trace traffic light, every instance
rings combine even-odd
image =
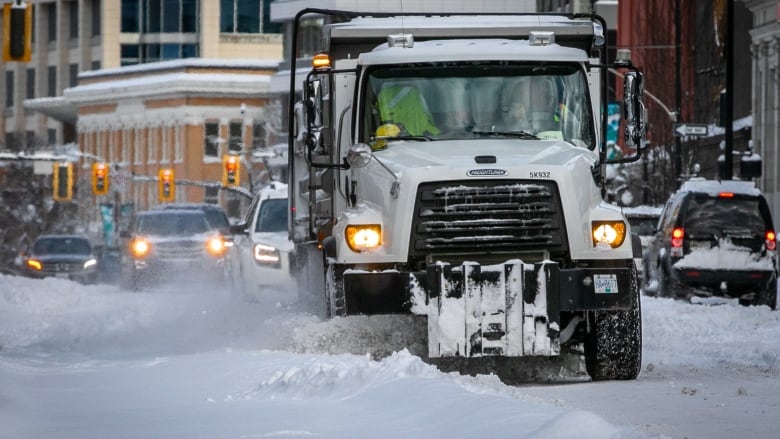
[[[55,162],[53,166],[53,199],[56,201],[71,201],[73,194],[73,166],[71,162],[63,163]]]
[[[103,162],[93,163],[92,168],[92,179],[93,193],[96,195],[104,195],[108,193],[109,185],[109,171],[110,169],[108,164]]]
[[[172,168],[163,168],[159,170],[158,177],[159,195],[160,201],[173,201],[175,196],[175,191],[174,172]]]
[[[27,3],[20,0],[16,0],[12,3],[4,3],[3,8],[3,57],[4,61],[14,61],[29,62],[31,59],[32,33],[32,4]]]
[[[223,186],[238,186],[240,183],[240,161],[238,155],[225,154],[222,159],[223,167],[223,173],[222,182]]]

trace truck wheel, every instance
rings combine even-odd
[[[325,284],[326,296],[326,313],[329,318],[346,315],[344,286],[343,285],[343,274],[346,268],[335,264],[327,264]]]
[[[584,346],[586,365],[586,369],[593,381],[610,380],[631,380],[637,377],[641,368],[642,335],[641,330],[641,309],[638,282],[638,275],[634,267],[631,274],[631,308],[624,311],[594,311],[588,313],[588,325],[590,329],[586,336]]]

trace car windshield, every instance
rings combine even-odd
[[[592,150],[596,144],[591,105],[585,74],[577,65],[569,64],[477,63],[438,64],[374,68],[368,75],[364,104],[364,117],[362,129],[364,140],[376,148],[394,139],[430,141],[429,140],[489,138],[501,137],[527,139],[561,139]]]
[[[219,229],[224,229],[229,227],[229,222],[226,217],[224,213],[219,210],[213,209],[209,209],[205,211],[208,221],[212,228]]]
[[[91,253],[91,247],[86,239],[76,238],[60,237],[56,238],[52,237],[53,238],[39,238],[34,245],[33,250],[34,254],[70,254],[87,255]]]
[[[163,212],[150,215],[145,215],[139,216],[136,229],[137,233],[143,234],[167,236],[175,236],[199,234],[210,231],[210,227],[204,213],[198,212]]]
[[[685,229],[702,232],[710,232],[715,233],[740,231],[744,233],[762,236],[768,227],[761,213],[758,198],[716,198],[702,195],[691,197],[688,203],[685,218]]]
[[[287,221],[288,203],[287,199],[281,198],[276,199],[267,199],[262,202],[258,215],[255,228],[255,232],[281,232],[287,230]]]

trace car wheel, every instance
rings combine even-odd
[[[628,310],[612,311],[593,311],[588,313],[588,326],[591,330],[585,335],[584,348],[586,369],[593,381],[610,380],[631,380],[637,377],[641,368],[642,339],[641,320],[641,309],[638,274],[635,268],[631,270],[631,305]]]
[[[772,310],[776,310],[777,306],[777,279],[775,278],[762,290],[756,293],[754,298],[751,300],[739,300],[740,305],[747,306],[760,306],[764,305],[769,306]]]
[[[659,284],[658,297],[679,298],[685,298],[685,290],[681,284],[674,277],[671,273],[669,268],[662,262],[658,270]]]

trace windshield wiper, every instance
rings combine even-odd
[[[476,135],[493,136],[500,136],[515,137],[519,138],[526,139],[540,140],[536,135],[528,131],[520,130],[522,131],[491,131],[479,130],[475,130],[471,133]]]
[[[430,137],[423,135],[411,136],[413,135],[401,135],[399,136],[379,136],[370,138],[372,141],[379,140],[386,140],[390,141],[403,140],[426,141],[430,141],[434,140]]]

